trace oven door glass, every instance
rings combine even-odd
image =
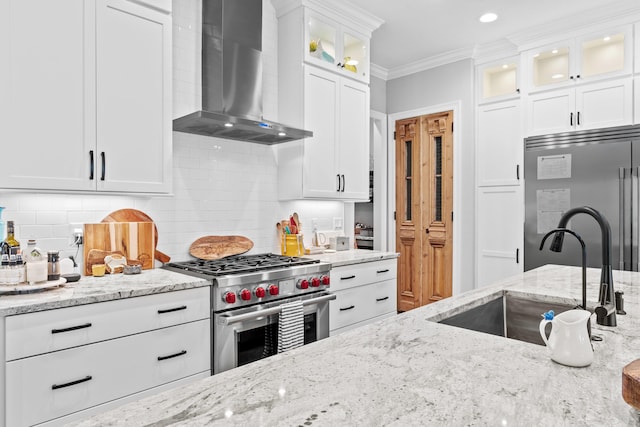
[[[252,329],[245,330],[236,333],[237,364],[240,366],[277,354],[278,340],[278,316],[274,316],[274,322]],[[304,345],[317,341],[317,315],[315,312],[304,316]]]

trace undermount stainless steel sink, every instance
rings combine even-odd
[[[548,302],[523,298],[506,294],[501,297],[465,311],[446,318],[438,322],[445,324],[536,344],[544,345],[539,332],[539,326],[543,313],[553,310],[556,315],[562,312],[575,308],[575,305]]]

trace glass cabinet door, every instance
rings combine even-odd
[[[627,59],[625,49],[625,32],[614,34],[605,34],[596,38],[587,39],[580,43],[580,51],[579,78],[587,78],[605,74],[620,72],[624,71]]]
[[[567,81],[572,78],[571,74],[570,50],[569,46],[558,46],[536,52],[532,56],[531,70],[532,74],[532,84],[535,89],[543,86],[559,84]]]
[[[341,61],[341,67],[346,71],[362,76],[366,76],[368,73],[368,65],[369,61],[368,56],[368,41],[363,37],[347,32],[343,32],[342,36],[342,45],[343,49]]]
[[[336,54],[337,28],[312,15],[308,17],[307,22],[308,39],[307,56],[323,63],[337,65]]]
[[[511,95],[517,95],[519,91],[518,63],[515,59],[498,64],[488,65],[482,69],[480,77],[481,81],[481,92],[480,97],[484,100],[499,97],[505,97]]]

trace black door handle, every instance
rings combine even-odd
[[[94,151],[92,150],[91,149],[89,153],[90,157],[90,175],[89,179],[92,180],[94,179]]]
[[[158,314],[162,314],[172,312],[183,310],[184,310],[188,307],[185,305],[182,306],[169,309],[167,309],[157,310]]]
[[[104,181],[105,179],[105,171],[106,163],[105,152],[101,152],[101,160],[102,166],[101,177],[101,181]]]
[[[519,248],[517,248],[516,251],[516,263],[519,264]]]
[[[390,299],[389,298],[388,296],[386,297],[380,298],[376,298],[376,302],[380,302],[386,300]]]
[[[338,310],[342,311],[345,311],[350,310],[355,308],[355,306],[353,305],[350,306],[345,308],[341,308]]]
[[[340,174],[338,174],[336,175],[337,179],[337,192],[340,192],[341,183]]]
[[[341,277],[340,280],[344,280],[353,279],[357,276],[354,275],[349,276]]]
[[[389,269],[385,269],[383,270],[379,270],[378,269],[377,274],[381,274],[384,273],[389,272]]]
[[[185,350],[183,350],[177,353],[165,356],[158,356],[156,360],[161,361],[177,357],[181,356],[186,354],[188,352]]]
[[[84,378],[72,381],[67,383],[61,384],[54,384],[50,387],[54,390],[74,385],[82,383],[88,381],[92,379],[92,376],[89,375]]]
[[[57,329],[52,329],[51,332],[53,334],[62,333],[81,329],[88,328],[92,326],[92,323],[88,323],[80,325],[65,328]]]

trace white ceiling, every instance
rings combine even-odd
[[[640,1],[636,0],[392,0],[348,0],[353,4],[384,20],[383,25],[373,32],[371,43],[371,62],[384,70],[392,72],[413,63],[457,52],[462,55],[484,45],[506,40],[523,32],[532,32],[543,27],[567,28],[595,21],[623,16],[640,11]],[[487,24],[478,22],[479,15],[490,11],[499,15],[498,21]]]

